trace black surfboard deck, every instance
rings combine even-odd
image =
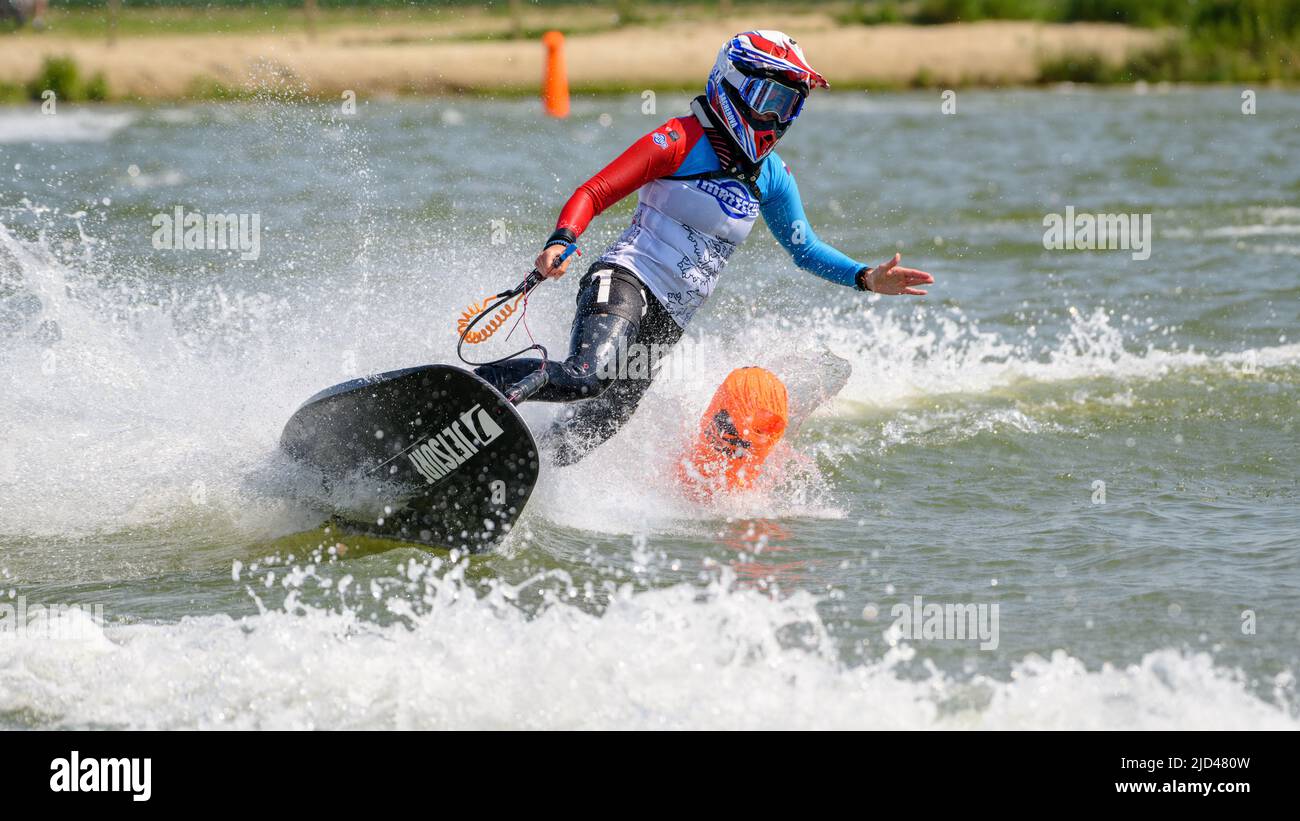
[[[477,552],[489,549],[505,537],[522,512],[539,476],[538,452],[533,436],[515,408],[494,387],[468,371],[449,365],[427,365],[378,374],[333,386],[313,396],[294,413],[281,435],[280,446],[286,453],[320,473],[319,503],[332,512],[345,531],[432,546]]]

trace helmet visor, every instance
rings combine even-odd
[[[756,119],[771,120],[788,123],[797,117],[801,110],[806,94],[801,91],[769,78],[757,77],[746,77],[739,87],[739,95],[749,108]]]

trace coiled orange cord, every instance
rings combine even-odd
[[[471,303],[464,311],[457,323],[457,332],[464,342],[471,344],[480,344],[494,335],[516,311],[525,296],[521,294],[513,303],[506,304],[495,314],[484,322],[481,330],[466,331],[470,325],[499,295],[491,295],[479,302]]]
[[[513,288],[488,297],[467,307],[457,322],[458,343],[457,354],[461,361],[475,368],[498,364],[532,350],[540,351],[544,363],[547,355],[545,347],[537,344],[528,330],[526,318],[528,294],[546,278],[535,268],[520,284]],[[528,347],[502,358],[488,362],[472,362],[463,356],[461,349],[465,343],[479,344],[492,337],[519,308],[522,301],[523,311],[516,323],[522,322],[532,344]],[[552,268],[557,268],[574,253],[581,254],[576,243],[569,243],[561,255],[552,262]],[[484,319],[486,312],[495,309],[496,313],[488,319],[481,330],[474,330],[474,326]],[[514,297],[514,302],[506,303]]]

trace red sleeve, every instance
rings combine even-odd
[[[680,167],[690,149],[704,132],[694,117],[673,119],[636,141],[617,158],[578,188],[563,207],[555,228],[571,230],[576,236],[585,230],[592,218],[651,180],[671,174]]]

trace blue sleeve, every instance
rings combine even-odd
[[[760,182],[762,197],[760,208],[766,224],[779,243],[790,253],[797,266],[827,280],[841,285],[855,286],[858,271],[867,266],[849,257],[818,237],[807,220],[797,185],[792,174],[782,161],[773,152],[764,170],[767,177],[766,187]]]

